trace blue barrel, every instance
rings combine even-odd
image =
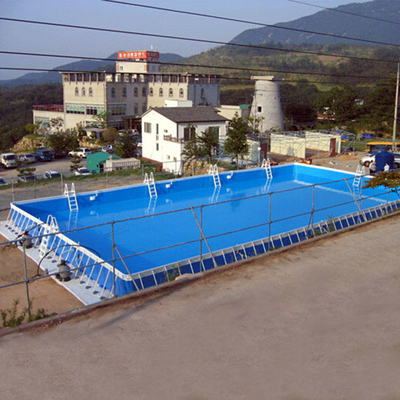
[[[394,168],[394,154],[389,152],[383,151],[385,152],[380,152],[375,155],[376,168],[376,172],[384,171],[384,167],[386,163],[388,163],[391,170],[392,169]]]

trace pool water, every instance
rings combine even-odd
[[[380,194],[370,190],[364,190],[361,197],[352,187],[354,174],[318,167],[294,164],[272,168],[273,180],[268,180],[264,169],[220,173],[221,187],[215,188],[212,176],[205,176],[156,182],[158,197],[150,198],[147,185],[136,185],[117,189],[78,194],[79,212],[69,211],[67,198],[63,196],[15,204],[21,209],[44,222],[49,214],[56,218],[60,231],[73,230],[64,234],[75,242],[93,251],[104,260],[111,260],[116,248],[126,262],[117,261],[114,266],[122,273],[136,273],[208,253],[264,238],[358,211],[374,207],[387,201],[387,194]]]

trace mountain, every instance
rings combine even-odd
[[[18,85],[31,84],[56,83],[61,83],[62,79],[60,73],[57,71],[106,71],[110,72],[115,71],[115,62],[117,59],[117,52],[106,58],[111,61],[82,60],[58,66],[53,71],[38,73],[29,73],[15,79],[0,81],[0,86],[13,87]],[[179,55],[171,53],[160,54],[160,62],[178,62],[185,59]]]
[[[337,35],[344,38],[349,37],[398,45],[400,44],[400,30],[398,24],[400,24],[400,0],[376,0],[365,3],[353,3],[332,9],[326,9],[315,14],[285,23],[280,23],[274,26]],[[326,45],[342,43],[351,44],[362,44],[362,42],[295,31],[271,27],[264,27],[244,31],[233,39],[230,43],[238,44],[255,45],[270,43],[295,44],[311,44]],[[372,17],[375,19],[361,17],[357,15]],[[396,22],[394,23],[382,22],[382,20]]]

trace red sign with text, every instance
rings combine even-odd
[[[159,59],[159,52],[147,51],[133,51],[129,52],[118,52],[118,59],[135,59],[154,60]]]

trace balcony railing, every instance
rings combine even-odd
[[[169,141],[177,143],[181,143],[181,144],[185,143],[185,140],[181,138],[172,137],[172,135],[164,135],[164,139],[165,141]]]

